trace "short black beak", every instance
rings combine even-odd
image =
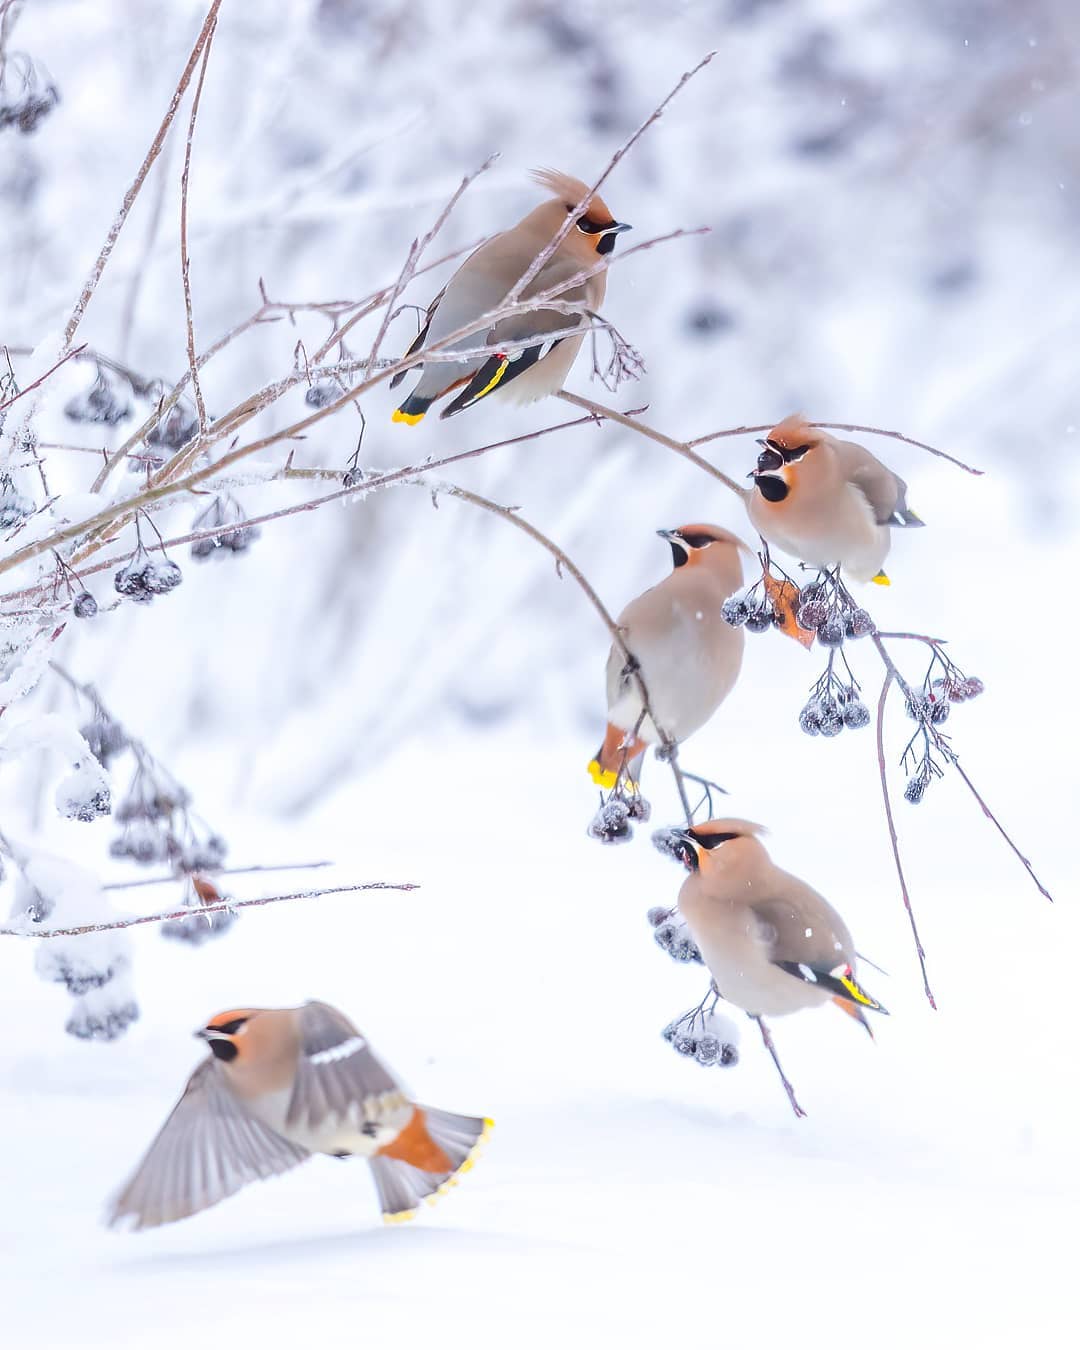
[[[746,476],[748,478],[757,479],[759,471],[756,469],[749,472]]]
[[[756,438],[754,442],[763,448],[773,448],[769,446],[769,445],[767,440],[760,438]]]
[[[674,538],[678,538],[678,531],[671,529],[657,529],[656,534],[660,537],[670,541]]]
[[[615,222],[604,231],[607,234],[614,234],[628,231],[633,228],[630,224]]]

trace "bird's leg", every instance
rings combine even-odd
[[[807,1114],[801,1107],[795,1095],[794,1089],[785,1074],[769,1029],[761,1015],[748,1014],[757,1024],[766,1048],[772,1059],[794,1113],[799,1118],[804,1118]]]

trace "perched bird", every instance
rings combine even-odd
[[[435,401],[460,386],[460,393],[440,413],[446,419],[496,392],[522,404],[534,401],[561,389],[585,335],[554,338],[547,336],[585,323],[584,316],[546,308],[511,316],[449,344],[445,351],[465,350],[536,338],[535,343],[510,352],[427,363],[419,383],[394,413],[392,421],[416,425]],[[429,307],[424,325],[406,355],[443,339],[498,307],[543,249],[551,242],[566,218],[588,195],[588,187],[580,180],[547,168],[533,173],[533,180],[550,191],[554,197],[534,209],[515,226],[496,235],[473,252]],[[524,301],[592,268],[613,250],[617,234],[632,227],[616,221],[600,197],[595,195],[573,227],[521,293]],[[598,311],[606,292],[606,267],[558,295],[559,302],[581,303],[588,311]],[[393,389],[408,372],[401,371],[390,381]]]
[[[723,601],[743,584],[740,550],[749,554],[747,546],[729,531],[711,524],[692,524],[656,532],[671,545],[673,572],[627,605],[616,620],[633,659],[629,664],[619,647],[612,645],[607,662],[608,722],[604,741],[588,767],[594,782],[604,788],[614,787],[619,771],[660,740],[656,724],[644,711],[637,673],[647,688],[651,710],[664,733],[680,744],[708,721],[734,687],[740,671],[744,646],[743,631],[726,623],[720,614]]]
[[[855,981],[856,952],[846,924],[827,901],[806,883],[774,865],[759,838],[763,827],[738,819],[715,819],[703,824],[671,832],[675,851],[690,872],[679,893],[678,906],[723,998],[754,1016],[787,1014],[831,1001],[872,1032],[862,1010],[887,1011]]]
[[[212,1053],[195,1068],[180,1099],[130,1179],[110,1204],[109,1224],[132,1220],[136,1230],[179,1220],[214,1205],[252,1181],[290,1170],[316,1153],[368,1159],[386,1221],[411,1219],[421,1199],[433,1199],[471,1167],[474,1153],[493,1125],[490,1120],[463,1116],[415,1104],[371,1050],[366,1039],[342,1013],[319,1001],[296,1008],[231,1010],[217,1015],[195,1034],[207,1042]]]
[[[839,439],[809,425],[801,414],[793,414],[779,423],[759,445],[763,447],[751,475],[755,488],[746,499],[751,522],[766,541],[810,566],[829,569],[839,564],[846,575],[861,581],[890,584],[882,566],[890,548],[890,526],[922,527],[924,523],[906,506],[907,485],[861,445]]]

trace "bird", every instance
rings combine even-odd
[[[727,530],[713,524],[690,524],[656,531],[672,547],[672,573],[629,603],[616,619],[631,660],[613,643],[607,661],[607,726],[604,741],[587,768],[593,782],[605,790],[615,786],[620,772],[660,738],[658,727],[675,743],[684,741],[708,721],[733,689],[741,668],[744,645],[743,630],[730,626],[721,615],[722,602],[744,583],[740,551],[750,554],[747,545]],[[638,676],[646,686],[653,717],[644,714]]]
[[[826,570],[838,566],[852,579],[890,585],[882,566],[890,550],[892,527],[921,527],[924,523],[906,504],[907,485],[863,446],[837,438],[809,424],[803,414],[793,414],[776,425],[763,440],[755,469],[750,473],[754,488],[745,499],[750,520],[764,540],[806,564]]]
[[[536,339],[528,345],[511,351],[424,364],[421,379],[392,415],[392,421],[416,426],[433,403],[456,388],[461,391],[440,413],[441,418],[452,417],[495,393],[520,403],[529,403],[560,390],[585,335],[549,336],[584,323],[584,315],[543,308],[513,315],[447,345],[447,352]],[[580,180],[550,168],[535,171],[531,178],[553,195],[510,229],[497,234],[474,251],[430,304],[423,326],[405,356],[446,339],[449,335],[498,308],[535,259],[553,239],[566,219],[585,199],[590,189]],[[613,251],[617,235],[632,226],[615,220],[602,199],[597,194],[522,292],[523,301],[594,268]],[[582,304],[586,311],[597,312],[606,293],[606,267],[559,294],[558,301]],[[395,388],[408,372],[399,371],[389,385]]]
[[[856,952],[848,927],[827,900],[805,882],[775,865],[760,839],[764,827],[742,819],[720,818],[670,833],[672,849],[689,871],[678,896],[678,907],[722,997],[754,1017],[783,1015],[832,1002],[873,1034],[864,1009],[884,1014],[888,1011],[861,987],[855,976]]]
[[[412,1219],[421,1200],[432,1202],[471,1168],[475,1154],[492,1129],[492,1120],[456,1114],[416,1104],[346,1015],[324,1002],[310,1001],[299,1007],[237,1009],[217,1014],[195,1033],[211,1050],[190,1075],[185,1090],[136,1169],[112,1200],[106,1217],[110,1225],[145,1229],[180,1220],[215,1205],[252,1181],[285,1172],[320,1152],[337,1158],[364,1157],[370,1165],[386,1222]]]

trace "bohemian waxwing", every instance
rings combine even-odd
[[[196,1035],[206,1040],[212,1053],[193,1072],[182,1096],[132,1176],[110,1205],[109,1224],[131,1219],[136,1230],[179,1220],[216,1204],[251,1181],[284,1172],[319,1152],[341,1158],[357,1155],[368,1159],[386,1221],[411,1219],[421,1199],[432,1200],[471,1167],[475,1151],[489,1132],[493,1122],[416,1105],[370,1048],[366,1039],[342,1013],[319,1001],[297,1008],[232,1010],[212,1018]]]
[[[743,631],[726,623],[720,614],[723,601],[743,584],[740,551],[751,553],[744,543],[726,530],[711,524],[694,524],[656,532],[671,545],[674,566],[670,575],[629,603],[616,620],[647,689],[651,708],[664,733],[680,744],[709,720],[734,687],[741,667],[744,645]],[[604,741],[588,768],[594,782],[606,789],[615,785],[619,770],[660,740],[654,720],[643,715],[639,686],[621,651],[613,645],[607,661],[608,723]]]
[[[890,549],[890,526],[923,526],[923,522],[906,506],[906,484],[861,445],[836,438],[808,424],[802,414],[793,414],[774,427],[767,438],[758,442],[762,449],[753,472],[754,488],[746,500],[751,522],[767,542],[812,567],[832,568],[839,564],[846,575],[857,580],[890,584],[881,567]]]
[[[856,954],[847,926],[827,901],[803,881],[775,866],[758,837],[763,827],[738,819],[715,819],[691,828],[672,831],[673,849],[690,872],[679,893],[678,907],[722,997],[753,1016],[783,1015],[832,1001],[871,1031],[862,1009],[887,1012],[857,984],[854,973]]]
[[[461,385],[461,393],[440,412],[443,418],[455,415],[496,391],[519,403],[532,402],[561,389],[585,335],[550,340],[545,336],[584,323],[583,316],[542,309],[513,316],[448,345],[447,351],[489,347],[503,341],[537,338],[537,344],[505,354],[428,363],[415,389],[393,414],[393,421],[416,425],[435,401]],[[514,227],[495,236],[473,252],[431,304],[425,323],[406,355],[439,341],[497,308],[589,191],[582,181],[552,170],[537,170],[532,178],[556,198],[537,207]],[[590,269],[614,249],[616,235],[632,227],[616,221],[600,197],[594,195],[584,213],[522,292],[523,301]],[[559,301],[583,304],[594,313],[602,304],[607,286],[604,268],[558,296]],[[394,388],[408,372],[402,371],[390,381]]]

